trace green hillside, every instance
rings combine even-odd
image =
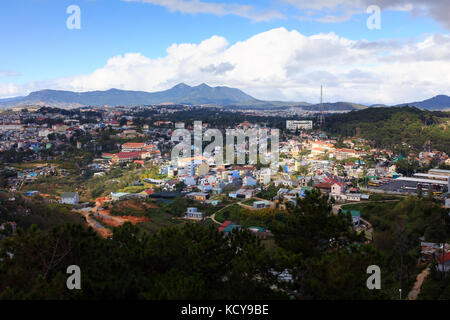
[[[448,126],[450,119],[450,113],[440,112],[425,111],[412,107],[405,107],[377,108],[369,108],[344,114],[334,115],[327,118],[326,130],[332,134],[337,134],[343,136],[359,136],[373,141],[374,146],[391,148],[406,143],[421,151],[430,141],[431,147],[450,154],[450,133]]]

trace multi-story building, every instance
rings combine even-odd
[[[119,153],[112,155],[111,160],[111,162],[115,164],[132,161],[140,158],[141,156],[141,152],[123,152]]]
[[[313,122],[310,120],[287,120],[286,123],[286,129],[293,131],[298,130],[311,130],[313,127]]]
[[[126,143],[122,145],[122,152],[138,152],[143,150],[146,145],[145,143]]]
[[[185,218],[187,219],[198,220],[204,220],[205,216],[205,214],[196,210],[198,209],[194,207],[188,207],[187,210]]]
[[[271,170],[269,168],[265,168],[267,169],[261,170],[259,177],[259,183],[265,185],[270,184],[271,180]]]

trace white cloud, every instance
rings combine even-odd
[[[0,70],[0,78],[3,77],[8,77],[19,76],[20,74],[21,73],[10,70]]]
[[[449,17],[450,7],[450,0],[316,0],[312,1],[308,0],[279,0],[303,10],[314,10],[314,19],[323,22],[341,22],[349,20],[352,15],[363,12],[367,8],[372,5],[376,5],[380,6],[382,10],[409,11],[414,15],[419,16],[430,16],[446,28],[450,30],[450,21]],[[340,15],[323,15],[324,12],[338,12]],[[307,19],[313,19],[309,11]]]
[[[322,10],[329,9],[335,9],[340,6],[347,6],[356,7],[361,5],[362,0],[317,0],[313,1],[307,0],[281,0],[284,2],[292,5],[302,9]]]
[[[179,12],[187,14],[213,14],[219,16],[234,15],[253,20],[254,21],[269,21],[274,19],[283,18],[283,15],[277,11],[273,10],[257,11],[253,6],[247,5],[241,5],[230,3],[226,3],[206,2],[198,0],[121,0],[128,2],[141,2],[165,7],[172,12]]]
[[[36,82],[20,87],[12,85],[0,85],[0,96],[8,96],[46,88],[80,91],[101,90],[112,88],[151,91],[165,90],[181,82],[194,85],[204,82],[214,86],[223,85],[239,88],[259,99],[286,100],[317,102],[319,98],[319,88],[322,83],[325,88],[325,100],[392,104],[425,99],[437,94],[448,94],[450,90],[450,35],[436,35],[428,36],[419,41],[398,42],[393,40],[370,42],[366,40],[357,41],[344,38],[332,33],[307,36],[295,30],[289,31],[284,28],[279,28],[255,35],[248,39],[230,45],[224,37],[214,36],[197,44],[184,43],[171,45],[164,57],[151,59],[139,53],[129,53],[113,57],[107,61],[106,65],[89,74],[45,82]]]
[[[6,98],[18,96],[24,93],[25,92],[29,92],[28,88],[18,86],[12,83],[4,83],[0,82],[0,98]]]

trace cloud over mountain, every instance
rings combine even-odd
[[[213,36],[197,44],[193,43],[174,44],[167,48],[165,57],[149,58],[139,53],[128,53],[110,58],[104,66],[88,74],[42,82],[35,82],[20,86],[13,84],[0,84],[0,97],[8,97],[48,88],[77,91],[106,90],[112,88],[131,90],[154,91],[165,90],[182,81],[194,85],[205,82],[214,86],[227,86],[240,88],[256,98],[266,100],[317,101],[321,83],[325,88],[326,101],[353,101],[363,103],[379,103],[392,104],[423,99],[449,91],[450,75],[447,71],[450,67],[450,35],[429,35],[421,39],[402,42],[388,39],[384,41],[351,40],[332,33],[307,36],[295,30],[290,31],[284,28],[276,28],[230,45],[225,37]]]

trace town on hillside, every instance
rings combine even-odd
[[[156,233],[165,228],[180,228],[194,224],[213,228],[225,237],[246,230],[258,238],[269,251],[278,246],[277,223],[286,219],[316,192],[329,204],[328,214],[349,216],[351,227],[362,243],[383,247],[386,241],[394,241],[386,232],[386,209],[400,212],[420,199],[420,211],[424,205],[449,213],[450,159],[447,153],[428,144],[421,150],[404,142],[395,147],[382,146],[360,134],[348,136],[331,132],[310,114],[294,115],[290,111],[263,115],[251,110],[218,111],[210,108],[187,106],[141,106],[137,107],[84,108],[69,110],[39,107],[6,110],[0,113],[1,167],[1,227],[5,234],[13,235],[17,227],[26,228],[33,223],[45,229],[69,220],[90,227],[103,239],[113,239],[116,228],[129,224],[151,233]],[[227,130],[236,128],[245,132],[252,129],[267,130],[274,128],[280,129],[277,167],[249,161],[244,164],[217,163],[216,152],[226,153],[220,146],[211,153],[185,155],[172,159],[171,152],[177,143],[172,138],[177,130],[186,130],[191,136],[195,135],[194,116],[201,114],[201,135],[210,129]],[[450,268],[449,244],[442,245],[422,230],[409,250],[417,250],[417,261],[410,264],[414,267],[435,265],[436,271],[448,272]],[[233,153],[244,152],[248,161],[250,140],[244,139],[233,145]],[[282,273],[285,281],[292,281],[293,275],[286,269]],[[52,212],[44,223],[41,210]]]

